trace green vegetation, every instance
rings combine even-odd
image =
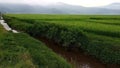
[[[0,26],[0,68],[71,68],[71,65],[67,63],[64,59],[59,56],[58,56],[51,50],[45,46],[42,42],[38,41],[35,39],[24,33],[21,33],[15,34],[11,32],[8,32],[3,29],[1,25]]]
[[[88,43],[85,43],[88,41],[86,37],[82,32],[82,31],[73,27],[74,28],[72,28],[68,26],[67,27],[63,25],[59,25],[52,23],[43,22],[39,23],[39,21],[34,21],[30,22],[27,20],[21,21],[13,19],[14,20],[9,21],[9,22],[8,24],[15,29],[22,31],[24,31],[28,33],[33,36],[37,36],[48,37],[46,38],[55,40],[55,42],[59,43],[66,47],[72,46],[73,47],[80,47],[80,45],[84,45]],[[80,38],[82,39],[79,39]]]
[[[120,24],[120,16],[118,15],[42,15],[30,14],[32,15],[26,14],[10,14],[9,16],[8,14],[6,18],[5,16],[6,21],[8,21],[10,26],[16,29],[21,31],[26,32],[33,36],[43,36],[53,40],[56,42],[61,44],[66,47],[71,48],[75,47],[80,48],[82,48],[86,52],[91,55],[92,55],[97,58],[106,63],[119,64],[120,64]]]

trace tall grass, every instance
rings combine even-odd
[[[114,20],[119,24],[120,18],[120,16],[114,15],[107,16],[103,15],[87,15],[89,16],[83,15],[29,15],[23,14],[19,15],[7,15],[15,18],[10,18],[13,19],[8,21],[10,26],[14,28],[28,33],[34,36],[38,35],[48,37],[46,38],[52,39],[61,44],[64,46],[72,47],[76,46],[79,48],[81,48],[91,55],[92,55],[97,58],[98,58],[102,61],[106,63],[119,64],[120,64],[120,29],[119,25],[114,24]],[[111,22],[113,22],[112,24],[108,24],[112,19],[113,21]],[[6,21],[7,19],[9,17],[6,17]],[[15,21],[16,19],[17,21],[17,22]]]
[[[0,25],[0,68],[71,68],[72,66],[68,63],[67,62],[67,61],[62,58],[54,53],[51,49],[47,48],[43,43],[35,39],[24,33],[14,34],[10,32],[5,31]]]

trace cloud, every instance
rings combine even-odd
[[[119,2],[120,4],[120,0],[0,0],[0,3],[23,3],[33,5],[45,5],[58,2],[62,2],[74,5],[80,5],[89,7],[94,6],[99,6],[106,5],[112,3],[116,3],[114,2],[118,3]]]

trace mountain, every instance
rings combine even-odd
[[[36,5],[21,4],[10,4],[0,3],[0,11],[8,13],[37,13],[35,14],[39,13],[54,14],[120,14],[120,8],[119,10],[120,3],[116,3],[105,6],[99,7],[87,7],[72,5],[64,3],[59,2],[59,3],[52,4],[44,6],[39,5],[35,6]]]
[[[33,11],[32,10],[32,6],[31,6],[24,4],[0,4],[0,11],[10,13],[29,13],[29,10]]]
[[[112,3],[112,4],[105,6],[103,6],[103,8],[112,9],[120,10],[120,3]]]

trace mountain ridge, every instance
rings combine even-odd
[[[44,6],[38,5],[39,6],[24,4],[10,4],[0,3],[0,10],[1,12],[12,13],[38,13],[53,14],[120,14],[120,7],[119,9],[120,3],[115,4],[115,3],[107,5],[108,6],[96,7],[87,7],[75,5],[65,4],[67,3],[60,3],[62,2],[54,4]],[[118,7],[115,6],[117,5]]]

